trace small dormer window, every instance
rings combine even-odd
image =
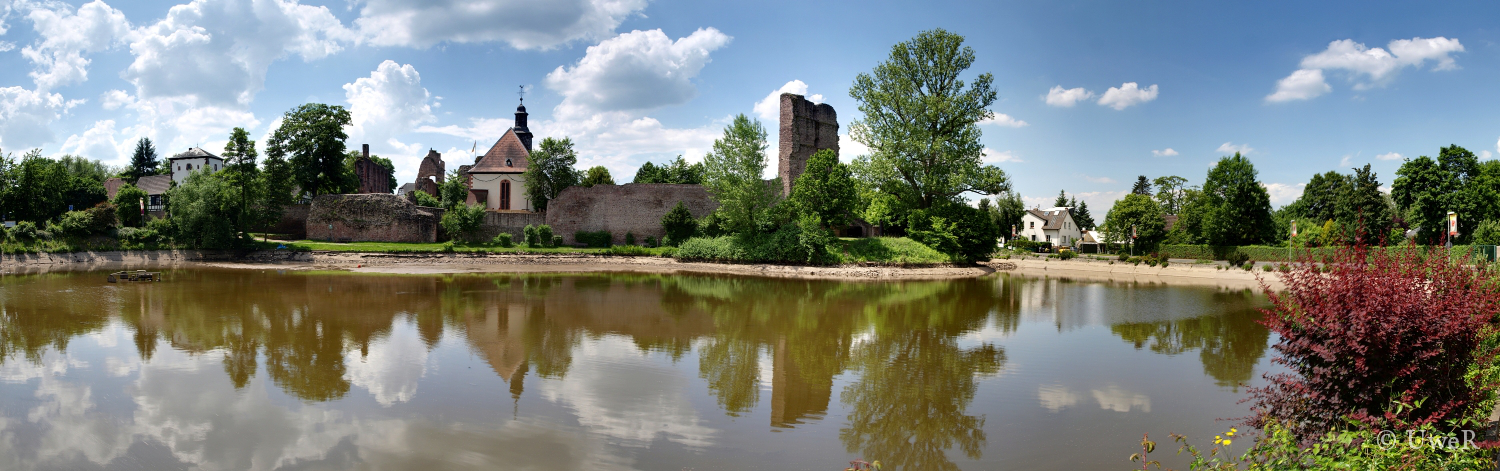
[[[508,167],[512,167],[513,165],[512,159],[506,159],[505,164]]]

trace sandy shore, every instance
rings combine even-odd
[[[1152,283],[1184,285],[1214,286],[1232,289],[1261,289],[1260,279],[1264,279],[1273,289],[1280,289],[1282,285],[1276,274],[1259,270],[1251,271],[1236,268],[1228,269],[1217,269],[1218,264],[1201,264],[1173,262],[1166,267],[1154,267],[1144,264],[1137,265],[1099,260],[1081,259],[1066,260],[1028,258],[1003,260],[1016,266],[1012,273],[1023,275],[1057,277],[1080,280]]]

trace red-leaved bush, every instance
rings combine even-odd
[[[1250,389],[1254,414],[1247,423],[1256,427],[1274,419],[1302,438],[1313,437],[1333,429],[1349,428],[1351,419],[1364,427],[1405,429],[1430,424],[1441,427],[1453,421],[1485,415],[1496,385],[1491,381],[1497,353],[1492,336],[1500,298],[1495,271],[1450,259],[1442,249],[1429,253],[1410,245],[1399,249],[1348,247],[1329,255],[1321,266],[1307,256],[1289,271],[1278,274],[1286,288],[1278,293],[1261,281],[1272,305],[1262,323],[1280,336],[1275,361],[1294,372],[1266,376],[1268,386]]]

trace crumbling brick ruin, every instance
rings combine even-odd
[[[432,243],[437,241],[441,211],[430,208],[419,208],[405,198],[392,194],[339,194],[335,195],[320,195],[313,200],[306,221],[306,235],[308,239],[344,242],[368,241]]]
[[[363,144],[361,157],[355,161],[355,172],[359,182],[359,188],[358,193],[376,193],[383,194],[392,192],[390,185],[390,171],[369,158],[369,144]]]
[[[836,154],[839,150],[838,124],[836,113],[833,107],[827,104],[815,104],[807,100],[803,96],[784,92],[780,97],[779,152],[778,170],[782,185],[783,196],[789,196],[796,178],[802,174],[811,155],[822,149],[832,149]]]
[[[638,244],[648,236],[659,239],[666,235],[661,225],[661,218],[681,200],[694,217],[705,217],[719,206],[701,185],[673,184],[626,184],[622,185],[598,185],[591,187],[571,187],[562,191],[557,198],[549,202],[545,222],[569,244],[577,243],[573,236],[579,231],[611,231],[614,244],[624,244],[626,233],[633,233]]]
[[[430,149],[428,154],[424,158],[419,167],[416,182],[416,190],[423,191],[433,196],[438,196],[438,186],[444,182],[446,166],[439,153],[434,150]]]

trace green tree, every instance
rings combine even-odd
[[[1019,193],[1008,191],[995,197],[993,205],[984,205],[988,211],[996,227],[1008,239],[1014,229],[1018,234],[1023,215],[1026,211],[1024,202]],[[983,204],[987,200],[981,200]]]
[[[1366,164],[1363,168],[1355,169],[1354,175],[1348,179],[1350,183],[1341,193],[1335,215],[1340,225],[1348,230],[1344,239],[1369,244],[1379,243],[1388,236],[1392,221],[1384,198],[1379,188],[1380,184],[1370,165]]]
[[[816,215],[823,224],[832,227],[842,226],[849,223],[849,217],[857,202],[857,195],[851,173],[847,165],[839,162],[837,152],[825,149],[814,153],[807,162],[804,172],[796,180],[789,200],[796,208],[799,213]]]
[[[869,175],[879,179],[871,183],[882,192],[892,195],[902,210],[931,208],[943,203],[957,203],[961,193],[973,192],[988,195],[1000,194],[1009,188],[1008,178],[999,167],[982,164],[983,148],[977,123],[994,115],[988,108],[998,96],[991,88],[993,75],[982,73],[968,87],[959,76],[975,62],[974,49],[963,45],[964,37],[939,29],[920,32],[916,38],[894,45],[888,59],[876,66],[871,74],[860,73],[855,79],[849,95],[857,101],[864,119],[851,123],[851,138],[871,148],[869,163],[874,169]]]
[[[346,152],[343,163],[347,170],[346,175],[353,179],[352,186],[357,189],[359,184],[356,166],[356,162],[362,156],[363,152],[359,150],[350,150]],[[377,165],[385,169],[388,175],[387,182],[389,188],[395,189],[399,187],[399,184],[395,177],[395,171],[393,162],[387,158],[372,154],[368,158]]]
[[[1145,175],[1140,175],[1132,188],[1131,193],[1148,196],[1152,196],[1152,183]]]
[[[1156,195],[1157,200],[1167,214],[1179,214],[1183,207],[1187,180],[1185,178],[1173,175],[1174,176],[1164,176],[1156,178],[1153,182],[1157,190]]]
[[[1397,205],[1404,213],[1408,222],[1418,229],[1417,239],[1418,243],[1437,243],[1446,225],[1444,221],[1447,208],[1445,191],[1453,191],[1447,188],[1448,180],[1435,161],[1427,156],[1406,160],[1397,171],[1397,177],[1392,184],[1392,196]]]
[[[1061,190],[1054,202],[1054,207],[1071,207],[1072,205],[1065,191],[1066,190]]]
[[[580,176],[576,169],[577,155],[570,138],[556,139],[548,137],[543,139],[537,151],[530,155],[528,166],[523,175],[527,194],[532,206],[538,211],[545,212],[550,201],[556,198],[561,191],[578,183]]]
[[[1116,202],[1106,215],[1104,227],[1106,238],[1113,243],[1124,243],[1132,241],[1132,233],[1138,236],[1134,241],[1139,250],[1151,250],[1166,236],[1164,214],[1159,204],[1149,196],[1132,192]]]
[[[467,201],[469,188],[466,176],[461,173],[459,169],[453,169],[448,172],[444,182],[439,185],[439,196],[444,208],[451,210],[463,206]]]
[[[20,221],[44,222],[58,216],[67,211],[67,203],[71,180],[63,166],[50,159],[41,156],[41,149],[33,149],[25,154],[14,169],[13,206],[8,206],[6,211],[14,211],[15,220]]]
[[[703,163],[688,164],[680,154],[671,164],[656,165],[648,161],[641,166],[633,179],[633,183],[666,184],[701,184],[703,179]]]
[[[132,183],[144,176],[157,175],[157,168],[161,165],[152,141],[148,138],[142,137],[136,144],[129,166],[122,177]]]
[[[666,168],[659,167],[648,161],[640,167],[632,180],[632,183],[643,184],[650,184],[665,183],[666,177]]]
[[[122,227],[141,227],[144,223],[144,204],[149,196],[146,192],[131,184],[127,183],[118,190],[113,203],[119,223]]]
[[[477,204],[461,204],[446,210],[440,223],[451,239],[469,242],[476,240],[480,232],[484,217],[484,206]]]
[[[1203,236],[1210,245],[1249,245],[1274,239],[1274,226],[1271,216],[1268,193],[1257,179],[1257,172],[1248,159],[1237,153],[1231,157],[1224,157],[1209,171],[1203,189],[1203,198],[1207,209],[1203,223]]]
[[[1074,221],[1081,230],[1092,230],[1096,227],[1096,223],[1089,211],[1087,203],[1083,201],[1072,200],[1069,207],[1074,207],[1073,214]]]
[[[223,249],[238,246],[239,242],[233,216],[237,210],[239,193],[222,172],[194,172],[181,184],[167,191],[168,211],[177,229],[177,241],[193,248]]]
[[[1315,174],[1304,188],[1303,193],[1299,200],[1301,201],[1302,217],[1318,224],[1337,218],[1337,209],[1342,195],[1349,191],[1352,182],[1350,177],[1332,171],[1319,174]]]
[[[777,202],[780,184],[766,184],[761,178],[766,166],[766,131],[760,122],[739,114],[725,130],[723,137],[714,142],[712,151],[705,156],[705,188],[720,205],[718,211],[727,222],[728,228],[737,233],[748,233],[757,229],[757,224],[768,220],[767,212]]]
[[[223,176],[234,189],[234,211],[229,216],[236,231],[247,233],[265,222],[267,218],[263,215],[256,213],[265,206],[255,203],[262,201],[264,190],[257,165],[258,153],[255,146],[255,141],[249,139],[249,134],[244,128],[236,127],[232,131],[222,155],[227,161]]]
[[[268,148],[263,170],[260,175],[261,179],[260,187],[262,188],[260,206],[261,225],[266,226],[273,226],[282,218],[286,207],[296,203],[299,197],[300,190],[295,188],[294,172],[289,162],[285,159],[284,148]]]
[[[677,246],[695,235],[698,223],[683,202],[679,201],[674,207],[663,216],[661,223],[665,232],[664,245]]]
[[[597,185],[613,185],[615,184],[608,169],[602,166],[596,166],[588,169],[579,186],[586,187],[591,187]]]
[[[351,124],[351,114],[341,106],[312,103],[307,103],[285,113],[280,126],[273,132],[266,145],[268,154],[279,154],[289,158],[296,182],[303,192],[315,195],[344,193],[356,189],[354,180],[347,175],[348,170],[343,164],[346,149],[345,142],[348,137],[343,128]]]

